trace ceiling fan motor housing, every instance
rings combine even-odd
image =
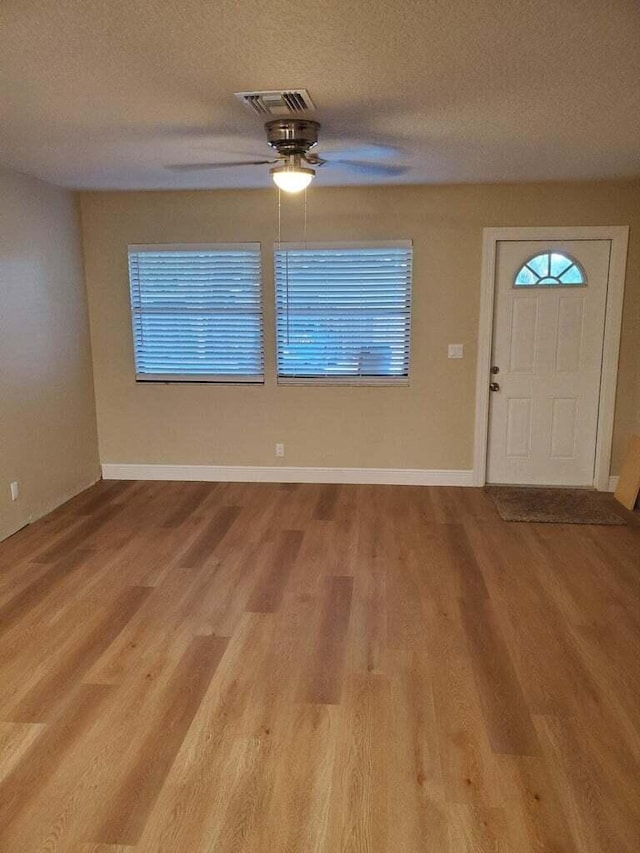
[[[293,155],[298,154],[303,155],[317,144],[320,127],[320,123],[312,120],[296,119],[277,119],[265,123],[268,144],[275,149],[282,155]]]

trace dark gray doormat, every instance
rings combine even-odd
[[[628,524],[624,509],[617,510],[614,498],[610,494],[582,489],[567,489],[528,487],[490,486],[486,487],[494,501],[501,519],[507,521],[576,524],[612,525],[624,525]]]

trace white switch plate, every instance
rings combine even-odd
[[[463,344],[448,344],[448,359],[460,359],[464,357],[464,349]]]
[[[19,485],[17,481],[13,481],[15,482],[11,482],[10,487],[11,497],[12,501],[18,500],[19,494]]]
[[[276,443],[275,446],[275,453],[276,457],[284,457],[284,444],[282,443]]]

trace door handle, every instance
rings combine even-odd
[[[501,389],[499,383],[495,382],[491,382],[489,386],[491,392],[497,392]]]

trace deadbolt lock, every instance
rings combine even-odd
[[[491,366],[490,370],[491,374],[497,374],[500,372],[500,368],[498,366],[494,365],[495,366]]]

